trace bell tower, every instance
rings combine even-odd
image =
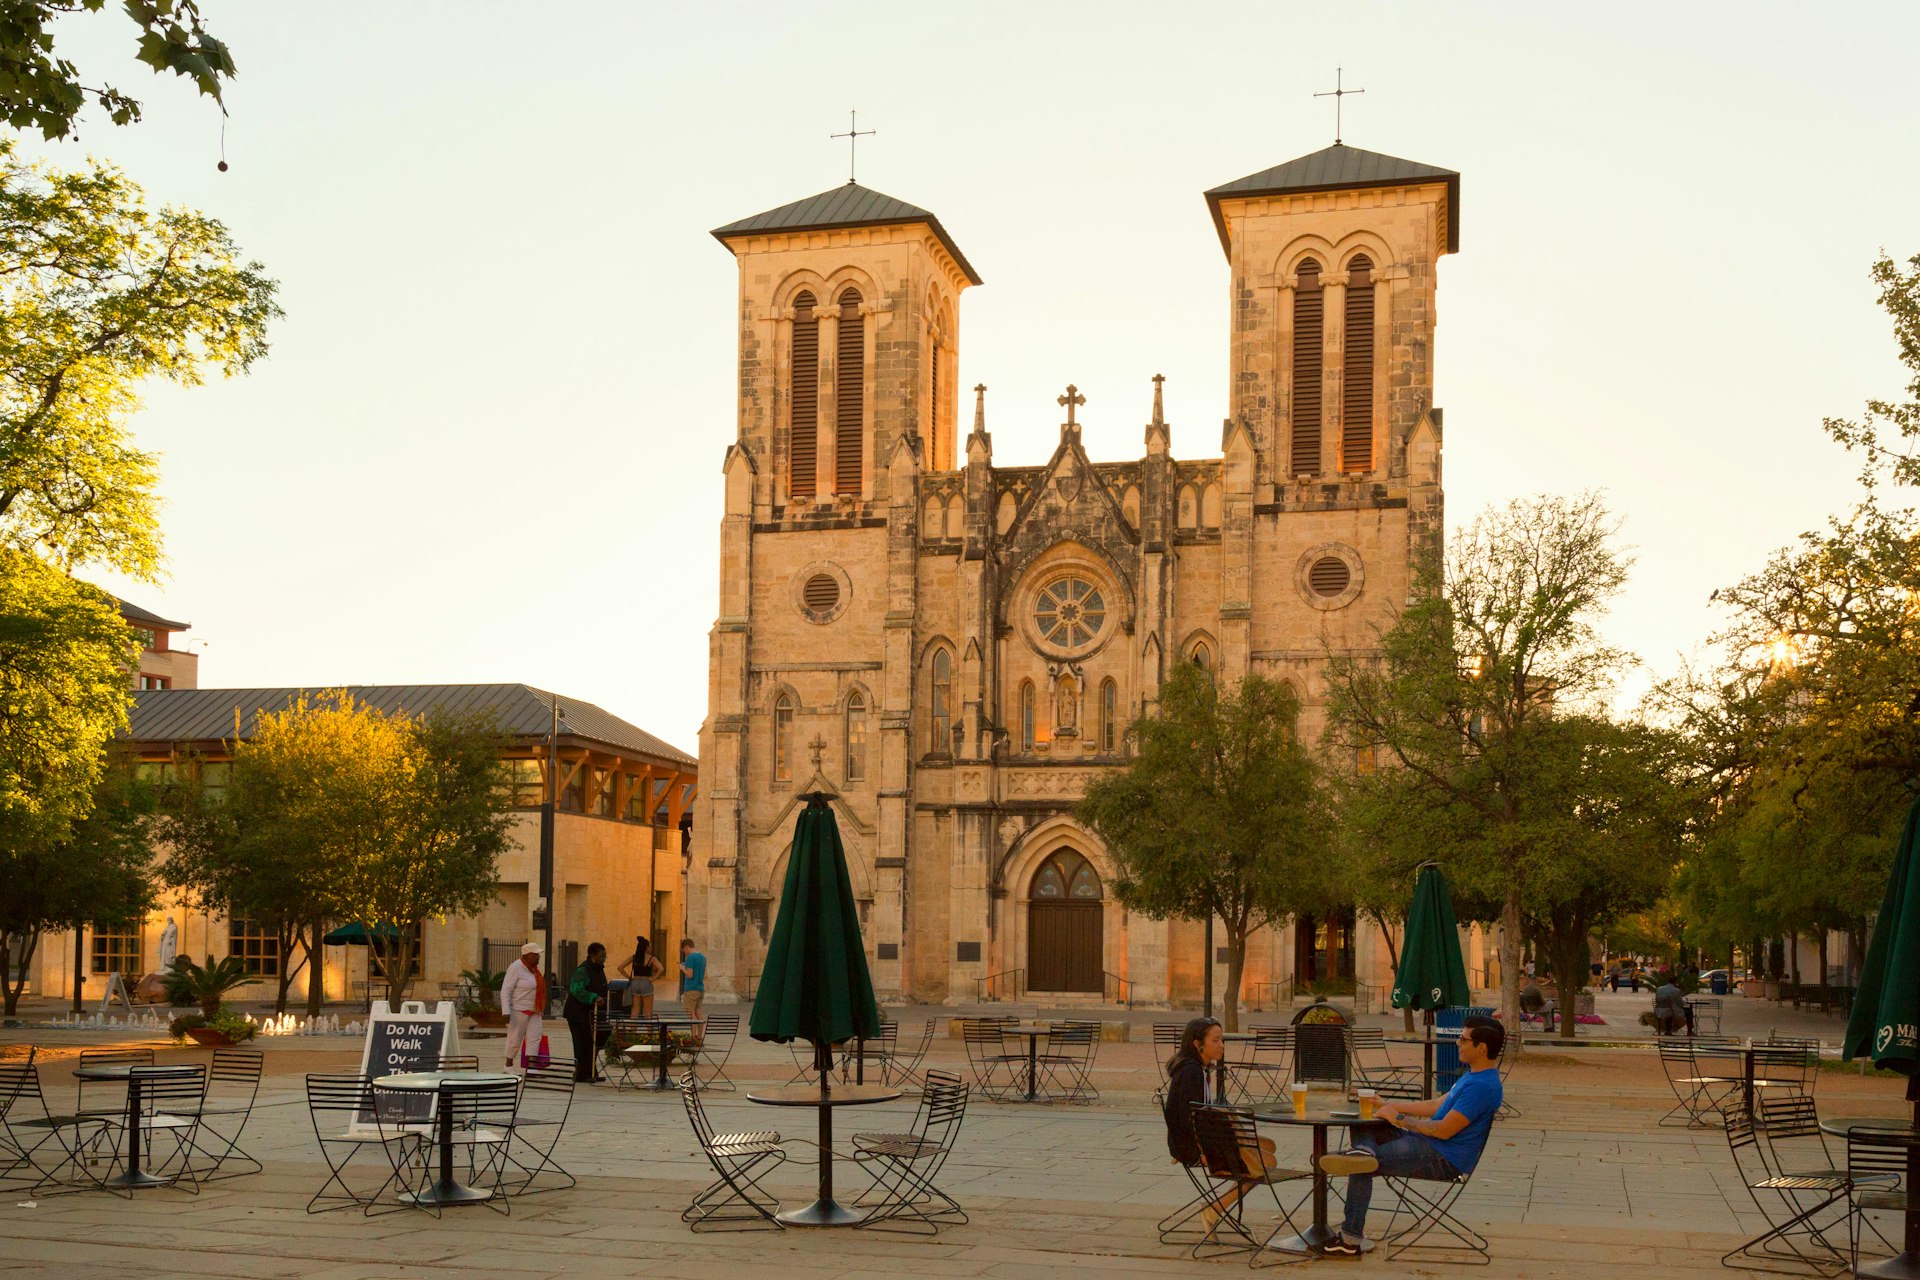
[[[1432,407],[1436,269],[1438,258],[1459,248],[1459,173],[1337,144],[1212,189],[1205,194],[1230,267],[1231,410],[1254,442],[1256,501],[1271,502],[1315,490],[1407,485],[1410,446]]]

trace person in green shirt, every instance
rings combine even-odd
[[[575,1078],[578,1083],[602,1083],[607,1078],[596,1073],[596,1052],[598,1045],[595,1022],[596,1010],[603,1006],[608,994],[608,983],[605,972],[606,948],[595,941],[588,948],[585,960],[575,970],[570,980],[563,1012],[568,1023],[573,1045]]]

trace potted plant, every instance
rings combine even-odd
[[[484,965],[478,968],[463,971],[461,977],[468,994],[458,1011],[478,1025],[484,1027],[498,1027],[507,1025],[508,1019],[499,1006],[499,994],[505,978],[504,971],[494,971]]]
[[[190,1038],[203,1047],[228,1047],[253,1038],[257,1033],[257,1025],[242,1015],[230,1010],[220,1009],[211,1017],[198,1013],[183,1014],[170,1020],[169,1029],[176,1041]]]
[[[229,956],[215,963],[210,956],[204,967],[182,957],[166,976],[167,993],[174,1004],[198,1004],[204,1017],[210,1022],[220,1010],[225,993],[255,981],[239,957]]]

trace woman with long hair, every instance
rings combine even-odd
[[[632,1017],[649,1018],[653,1013],[653,981],[665,974],[664,966],[652,955],[650,940],[644,935],[637,935],[635,949],[632,955],[621,963],[618,973],[629,979],[627,991]]]
[[[1168,1063],[1168,1089],[1164,1112],[1169,1153],[1177,1161],[1190,1167],[1204,1159],[1192,1127],[1190,1108],[1195,1105],[1215,1105],[1225,1101],[1218,1093],[1225,1050],[1224,1032],[1215,1018],[1194,1018],[1184,1027],[1177,1050]],[[1238,1155],[1250,1178],[1233,1184],[1201,1212],[1210,1225],[1231,1208],[1276,1164],[1273,1140],[1260,1137],[1258,1148],[1243,1148]]]

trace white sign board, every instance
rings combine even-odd
[[[439,1070],[441,1058],[459,1053],[459,1024],[451,1001],[439,1001],[430,1012],[423,1001],[404,1001],[395,1013],[384,999],[371,1004],[360,1072],[374,1080],[386,1075]],[[394,1099],[397,1114],[388,1116],[389,1123],[426,1123],[433,1117],[435,1094],[422,1093]],[[356,1129],[373,1128],[374,1116],[365,1113],[357,1118]]]

